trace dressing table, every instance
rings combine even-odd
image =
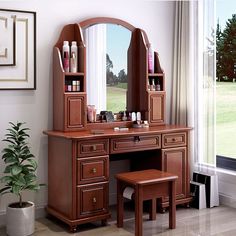
[[[189,185],[189,133],[191,129],[189,127],[165,124],[165,75],[160,65],[158,53],[154,53],[154,73],[148,73],[148,48],[149,42],[146,34],[143,30],[136,28],[128,23],[118,19],[101,17],[86,20],[78,24],[71,24],[64,27],[53,51],[53,131],[43,131],[48,137],[48,202],[47,211],[70,226],[71,231],[75,231],[77,225],[89,222],[101,220],[104,225],[110,216],[109,207],[109,161],[125,158],[130,158],[130,170],[157,169],[174,173],[179,176],[176,184],[176,204],[187,204],[191,201]],[[86,65],[86,47],[82,34],[82,29],[99,23],[109,23],[121,25],[131,31],[131,40],[128,52],[128,79],[127,102],[127,111],[140,111],[142,119],[148,121],[150,127],[140,128],[132,128],[132,121],[118,121],[107,123],[96,122],[91,124],[87,120],[87,108]],[[78,55],[78,73],[64,72],[60,52],[64,40],[71,41],[76,41],[79,46]],[[65,85],[68,80],[79,80],[81,89],[79,92],[65,92]],[[161,91],[149,91],[150,80],[156,80],[160,82]],[[159,200],[160,207],[164,208],[169,206],[168,197]],[[114,130],[114,127],[122,127],[129,128],[125,130]]]

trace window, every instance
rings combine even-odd
[[[216,163],[218,167],[234,170],[236,170],[236,4],[235,0],[228,0],[227,2],[223,0],[216,0],[216,17],[217,21],[216,34],[216,158]]]

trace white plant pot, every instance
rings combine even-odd
[[[10,206],[11,204],[7,207],[7,214],[6,212],[7,222],[6,226],[7,228],[7,235],[12,236],[25,236],[30,235],[34,233],[35,223],[35,207],[34,203],[30,202],[27,202],[31,205],[30,206],[23,208],[14,208]]]

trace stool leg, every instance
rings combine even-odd
[[[142,223],[143,207],[143,195],[142,186],[137,185],[135,188],[135,236],[142,236]]]
[[[151,204],[149,212],[149,219],[152,220],[156,220],[156,198],[153,199],[152,198],[150,202]]]
[[[169,228],[172,229],[176,228],[176,196],[175,183],[175,179],[174,181],[170,181],[169,184]]]
[[[123,227],[123,213],[124,215],[123,202],[122,183],[117,178],[117,226],[118,228]]]

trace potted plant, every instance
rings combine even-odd
[[[37,168],[37,164],[34,156],[30,151],[27,140],[30,137],[28,133],[29,128],[22,127],[25,123],[16,122],[16,124],[9,122],[11,127],[7,129],[9,131],[5,136],[4,142],[8,143],[8,146],[3,149],[2,152],[3,153],[2,158],[6,166],[4,172],[4,176],[0,180],[0,181],[6,185],[0,189],[0,194],[4,194],[9,193],[15,194],[19,199],[19,201],[8,205],[6,213],[7,223],[6,225],[7,229],[7,234],[10,236],[24,236],[32,234],[34,231],[35,212],[34,207],[34,203],[28,201],[26,202],[22,200],[22,195],[23,191],[27,190],[38,191],[41,185],[36,182],[37,178],[35,173]]]

